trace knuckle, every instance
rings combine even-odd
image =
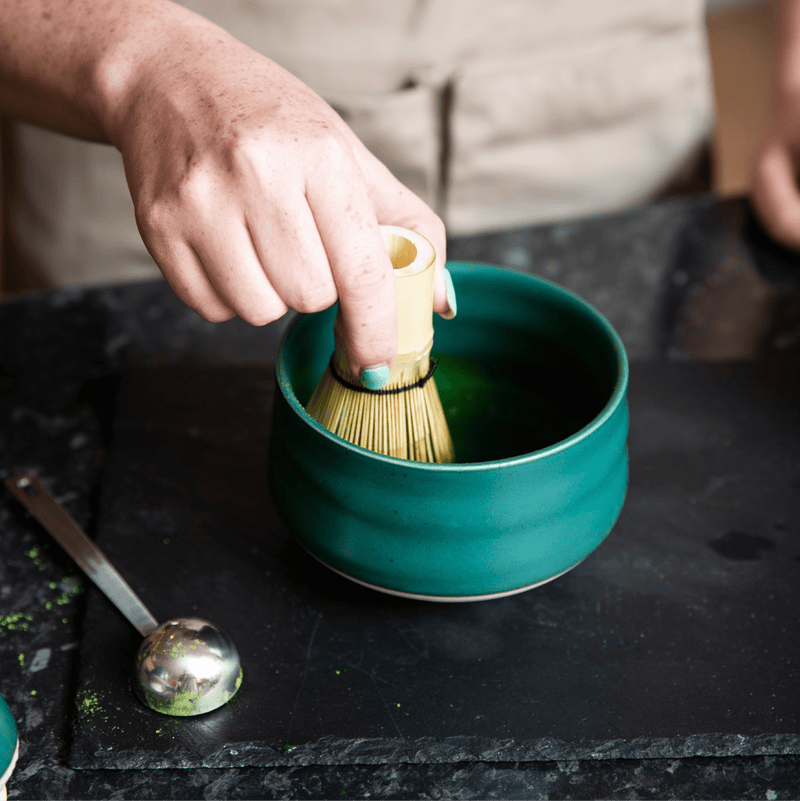
[[[247,323],[255,327],[261,327],[277,320],[281,317],[289,310],[285,303],[268,303],[252,308],[243,309],[238,312],[238,316]]]
[[[394,305],[395,293],[395,286],[376,273],[363,273],[357,276],[356,281],[340,288],[340,299],[345,307],[363,309],[370,309],[371,316],[381,316],[381,310]]]
[[[291,304],[292,308],[302,313],[315,313],[328,308],[334,304],[338,298],[338,295],[334,284],[332,282],[315,287],[303,287]]]
[[[160,238],[167,234],[172,225],[173,214],[169,205],[161,200],[154,200],[136,209],[136,218],[137,224],[144,238]]]
[[[201,304],[193,309],[202,317],[209,322],[216,323],[224,322],[231,319],[236,316],[235,313],[225,308],[220,307],[210,308]]]
[[[195,168],[190,170],[180,183],[177,194],[177,200],[181,208],[206,209],[210,207],[214,193],[213,180],[211,174],[206,170],[199,168]]]
[[[238,174],[248,174],[267,165],[266,154],[267,149],[264,142],[253,136],[241,136],[231,145],[228,157],[232,167]]]
[[[324,126],[315,130],[306,144],[306,151],[309,155],[309,162],[312,167],[333,171],[337,174],[350,177],[361,174],[351,149],[341,133],[328,126]]]
[[[234,312],[217,297],[207,292],[192,286],[181,286],[177,281],[173,280],[172,285],[175,292],[187,306],[204,319],[213,323],[225,322],[235,316]]]
[[[389,280],[393,278],[388,259],[386,264],[376,260],[368,260],[354,263],[350,269],[342,276],[342,283],[347,289],[349,295],[353,296],[370,295],[383,290],[388,286]]]

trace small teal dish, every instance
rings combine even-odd
[[[0,799],[6,799],[6,784],[16,764],[19,748],[17,728],[11,712],[4,699],[0,695]]]
[[[335,307],[318,314],[298,316],[287,330],[275,359],[277,387],[270,450],[270,488],[279,512],[294,536],[317,559],[346,577],[380,591],[420,599],[451,602],[489,599],[527,590],[567,572],[594,551],[611,531],[622,509],[627,488],[628,364],[622,341],[602,315],[579,297],[549,281],[517,271],[478,263],[449,262],[459,308],[454,320],[435,319],[434,352],[440,360],[435,377],[453,438],[457,461],[452,464],[419,463],[380,455],[348,443],[320,426],[304,409],[332,354]]]

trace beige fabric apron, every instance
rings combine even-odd
[[[267,0],[185,0],[184,5],[216,22],[245,43],[283,65],[335,106],[364,143],[407,185],[441,213],[451,234],[480,232],[599,213],[630,206],[661,188],[679,171],[710,133],[713,109],[702,0]],[[75,140],[25,125],[17,126],[21,197],[11,214],[14,237],[25,256],[55,285],[71,285],[153,277],[157,272],[138,235],[119,153],[114,148]]]

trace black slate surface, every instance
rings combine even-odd
[[[20,761],[8,788],[11,799],[74,798],[196,798],[573,799],[600,798],[797,799],[800,794],[800,755],[779,755],[627,759],[580,759],[422,764],[351,765],[137,770],[73,769],[68,766],[86,591],[73,594],[76,567],[7,493],[0,498],[0,689],[18,723],[21,738]],[[650,205],[607,218],[457,239],[450,243],[450,258],[480,259],[545,275],[575,289],[601,310],[619,330],[632,357],[659,359],[759,359],[776,353],[800,355],[800,256],[772,244],[758,229],[744,200],[697,197]],[[0,303],[0,475],[27,468],[44,478],[77,519],[93,533],[97,519],[101,467],[108,442],[115,378],[133,368],[169,364],[269,364],[284,321],[255,330],[237,320],[213,326],[185,308],[162,281],[78,290],[62,290]],[[774,625],[795,625],[797,605],[776,608]]]
[[[246,675],[238,697],[227,707],[197,719],[172,719],[144,709],[131,695],[127,677],[139,637],[98,592],[89,595],[82,639],[76,722],[69,764],[81,768],[141,768],[480,762],[782,754],[800,753],[798,614],[785,614],[800,598],[800,373],[796,360],[727,364],[634,363],[631,378],[631,484],[626,507],[611,537],[577,569],[546,586],[508,599],[465,604],[434,604],[396,599],[358,587],[318,565],[290,540],[267,496],[266,461],[272,376],[267,368],[193,366],[131,372],[121,384],[101,498],[98,541],[158,618],[181,613],[207,616],[229,632],[240,649]]]

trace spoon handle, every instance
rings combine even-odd
[[[145,636],[157,627],[158,623],[127,583],[120,575],[102,552],[80,527],[63,506],[58,503],[46,487],[33,475],[23,474],[5,479],[6,486],[59,544],[137,630]]]

